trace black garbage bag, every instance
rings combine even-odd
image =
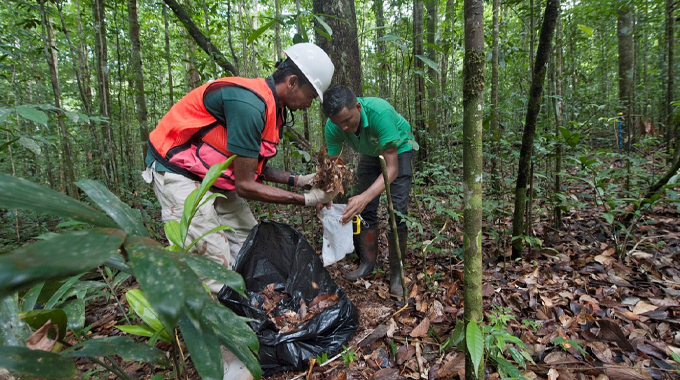
[[[358,311],[332,279],[314,250],[299,232],[286,224],[264,220],[252,229],[234,264],[234,270],[244,277],[248,299],[225,286],[218,294],[219,301],[239,315],[254,319],[249,324],[258,336],[260,344],[259,359],[264,375],[268,376],[281,371],[303,370],[308,367],[308,359],[326,353],[329,358],[339,353],[358,327]],[[278,302],[275,310],[291,310],[298,313],[302,299],[307,306],[318,296],[322,297],[326,294],[338,294],[337,303],[324,309],[320,313],[288,332],[281,332],[263,309],[263,289],[274,282],[278,290],[284,290],[287,295]]]

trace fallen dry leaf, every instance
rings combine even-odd
[[[423,337],[427,336],[430,326],[430,322],[429,318],[425,317],[411,332],[409,335],[412,337]]]

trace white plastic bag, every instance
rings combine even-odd
[[[340,219],[342,213],[347,205],[345,204],[332,204],[330,209],[323,207],[318,215],[324,228],[323,235],[322,259],[325,267],[330,265],[344,258],[346,254],[350,253],[354,251],[353,236],[353,230],[352,223],[348,223],[344,225],[341,224]]]

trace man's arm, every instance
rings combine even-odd
[[[345,224],[351,221],[355,215],[360,214],[369,202],[381,194],[384,189],[385,191],[385,183],[382,175],[378,176],[370,187],[362,193],[350,198],[344,211],[341,217],[341,223]],[[393,147],[382,151],[381,153],[385,159],[388,178],[390,184],[398,177],[398,159],[397,148]]]
[[[243,198],[273,203],[305,205],[305,200],[304,195],[287,191],[276,187],[265,185],[254,180],[258,162],[257,158],[237,156],[234,160],[234,172],[236,183],[235,185],[237,194]],[[268,181],[280,183],[286,183],[291,173],[275,169],[266,167],[264,174]]]

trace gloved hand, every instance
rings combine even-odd
[[[319,204],[325,204],[330,203],[337,194],[339,190],[331,191],[332,192],[327,192],[321,189],[314,187],[308,193],[304,194],[305,206],[315,206]]]
[[[297,181],[295,184],[296,187],[305,188],[311,188],[312,184],[312,182],[316,174],[317,173],[310,173],[312,174],[300,175],[298,176]]]

